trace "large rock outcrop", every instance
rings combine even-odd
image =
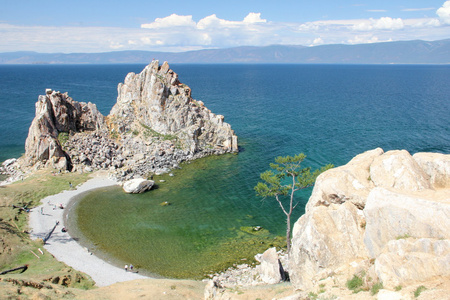
[[[303,290],[311,289],[320,280],[330,277],[336,282],[345,283],[353,274],[364,271],[373,282],[381,281],[386,288],[417,283],[439,277],[450,277],[450,254],[449,250],[450,236],[450,155],[434,153],[418,153],[412,156],[406,150],[385,152],[379,148],[359,155],[345,165],[325,172],[319,176],[306,208],[306,212],[294,225],[289,267],[291,280],[295,288]]]
[[[46,90],[46,95],[40,96],[36,105],[36,116],[31,125],[27,139],[25,156],[20,160],[22,166],[32,167],[52,166],[58,169],[90,171],[97,169],[115,170],[118,179],[129,179],[136,175],[144,177],[151,173],[161,173],[177,167],[182,161],[195,159],[203,156],[238,151],[237,137],[229,124],[225,122],[223,116],[212,113],[202,102],[192,99],[190,88],[179,82],[177,74],[171,70],[166,61],[161,67],[158,61],[153,61],[139,74],[129,73],[124,82],[118,85],[118,98],[109,116],[104,117],[92,103],[76,102],[66,94],[50,90]]]
[[[118,85],[118,96],[116,105],[112,109],[110,115],[111,121],[120,133],[131,131],[144,132],[150,128],[153,132],[147,134],[157,134],[165,136],[176,136],[180,147],[194,153],[199,151],[224,152],[237,151],[237,138],[231,129],[230,125],[224,122],[224,117],[213,113],[204,106],[203,102],[192,99],[190,88],[180,82],[177,74],[170,69],[167,62],[160,66],[154,61],[139,74],[129,73],[126,77],[124,83]]]
[[[95,105],[91,103],[77,102],[70,98],[67,93],[64,94],[50,90],[46,90],[46,95],[39,96],[36,106],[36,115],[31,124],[25,146],[25,160],[28,165],[34,165],[39,162],[46,164],[50,163],[55,164],[60,168],[70,170],[72,166],[70,157],[63,148],[61,137],[62,134],[81,132],[99,131],[106,129],[103,115],[98,111]]]

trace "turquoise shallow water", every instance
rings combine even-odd
[[[97,248],[107,251],[112,261],[133,263],[154,272],[168,276],[196,277],[214,266],[202,263],[207,260],[217,265],[245,255],[239,245],[243,244],[250,248],[261,242],[273,243],[273,237],[284,235],[284,215],[273,201],[262,201],[255,196],[253,188],[259,180],[259,176],[278,155],[292,155],[303,151],[308,157],[306,164],[315,167],[329,163],[343,165],[357,154],[381,146],[384,150],[405,149],[413,153],[423,151],[450,153],[450,126],[449,122],[450,102],[450,66],[354,65],[171,65],[172,69],[179,74],[180,81],[189,85],[195,99],[203,101],[213,112],[224,115],[239,137],[240,153],[201,160],[174,172],[175,177],[167,177],[157,190],[138,196],[125,195],[116,188],[94,193],[78,204],[79,228]],[[34,115],[34,103],[47,87],[68,92],[75,100],[95,102],[105,115],[115,102],[117,85],[129,71],[139,72],[144,66],[132,65],[113,66],[0,66],[1,85],[0,94],[1,112],[0,153],[2,160],[21,153],[29,124]],[[262,235],[256,236],[245,231],[245,227],[258,225],[266,229]],[[297,198],[302,204],[306,203],[310,191],[306,191]],[[158,204],[167,200],[173,204],[164,208]],[[303,214],[303,207],[298,207],[295,218]]]

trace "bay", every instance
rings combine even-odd
[[[412,153],[426,151],[450,153],[450,84],[450,66],[432,65],[170,65],[179,75],[180,81],[191,87],[193,98],[202,101],[215,113],[224,115],[239,137],[240,153],[203,159],[174,171],[175,177],[163,177],[167,181],[150,193],[137,196],[127,196],[117,189],[109,189],[93,193],[78,203],[73,219],[88,243],[115,263],[130,262],[149,272],[171,277],[196,278],[219,266],[241,259],[244,254],[239,245],[265,242],[273,244],[277,236],[284,236],[284,215],[271,198],[263,202],[255,196],[253,189],[259,179],[259,174],[268,168],[275,156],[292,155],[302,152],[308,156],[304,164],[315,168],[328,163],[342,165],[361,152],[380,147],[386,151],[394,149],[405,149]],[[75,100],[96,103],[102,113],[106,115],[114,104],[117,96],[116,88],[128,72],[141,72],[143,65],[50,66],[0,66],[0,126],[0,160],[22,155],[28,128],[34,115],[34,103],[47,87],[68,93]],[[246,231],[253,226],[262,226],[265,230],[260,236]],[[310,189],[298,195],[298,199],[304,206],[310,193]],[[168,200],[172,205],[164,207],[158,204]],[[303,207],[298,208],[295,219],[303,213]]]

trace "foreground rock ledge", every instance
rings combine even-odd
[[[177,167],[182,162],[213,154],[220,154],[238,151],[237,137],[229,124],[225,122],[223,116],[212,113],[202,102],[192,99],[190,88],[180,82],[176,73],[170,69],[167,62],[160,66],[158,61],[152,61],[140,74],[128,73],[124,82],[119,84],[117,102],[106,118],[97,109],[95,104],[74,101],[67,93],[62,93],[47,89],[46,94],[40,96],[36,104],[36,115],[30,127],[26,143],[25,155],[17,161],[16,167],[28,170],[49,166],[58,170],[81,171],[91,171],[100,169],[113,171],[117,179],[122,180],[162,173]]]
[[[294,225],[289,267],[291,280],[294,287],[300,290],[310,290],[321,281],[331,280],[342,285],[355,274],[359,274],[372,284],[380,281],[385,288],[393,289],[398,286],[406,286],[420,283],[437,278],[450,279],[450,155],[435,153],[418,153],[412,156],[406,150],[385,152],[379,148],[357,155],[348,164],[325,172],[319,176],[306,207],[306,212]]]

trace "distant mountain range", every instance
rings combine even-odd
[[[251,46],[220,49],[201,50],[176,53],[168,52],[136,51],[120,51],[100,53],[73,53],[69,54],[57,53],[18,52],[0,53],[0,64],[112,64],[135,63],[147,64],[153,59],[175,63],[200,63],[204,64],[231,63],[306,64],[318,64],[322,63],[333,64],[450,64],[450,39],[429,42],[420,40],[351,45],[335,44],[310,47],[289,45],[276,45],[261,47],[255,47]]]

